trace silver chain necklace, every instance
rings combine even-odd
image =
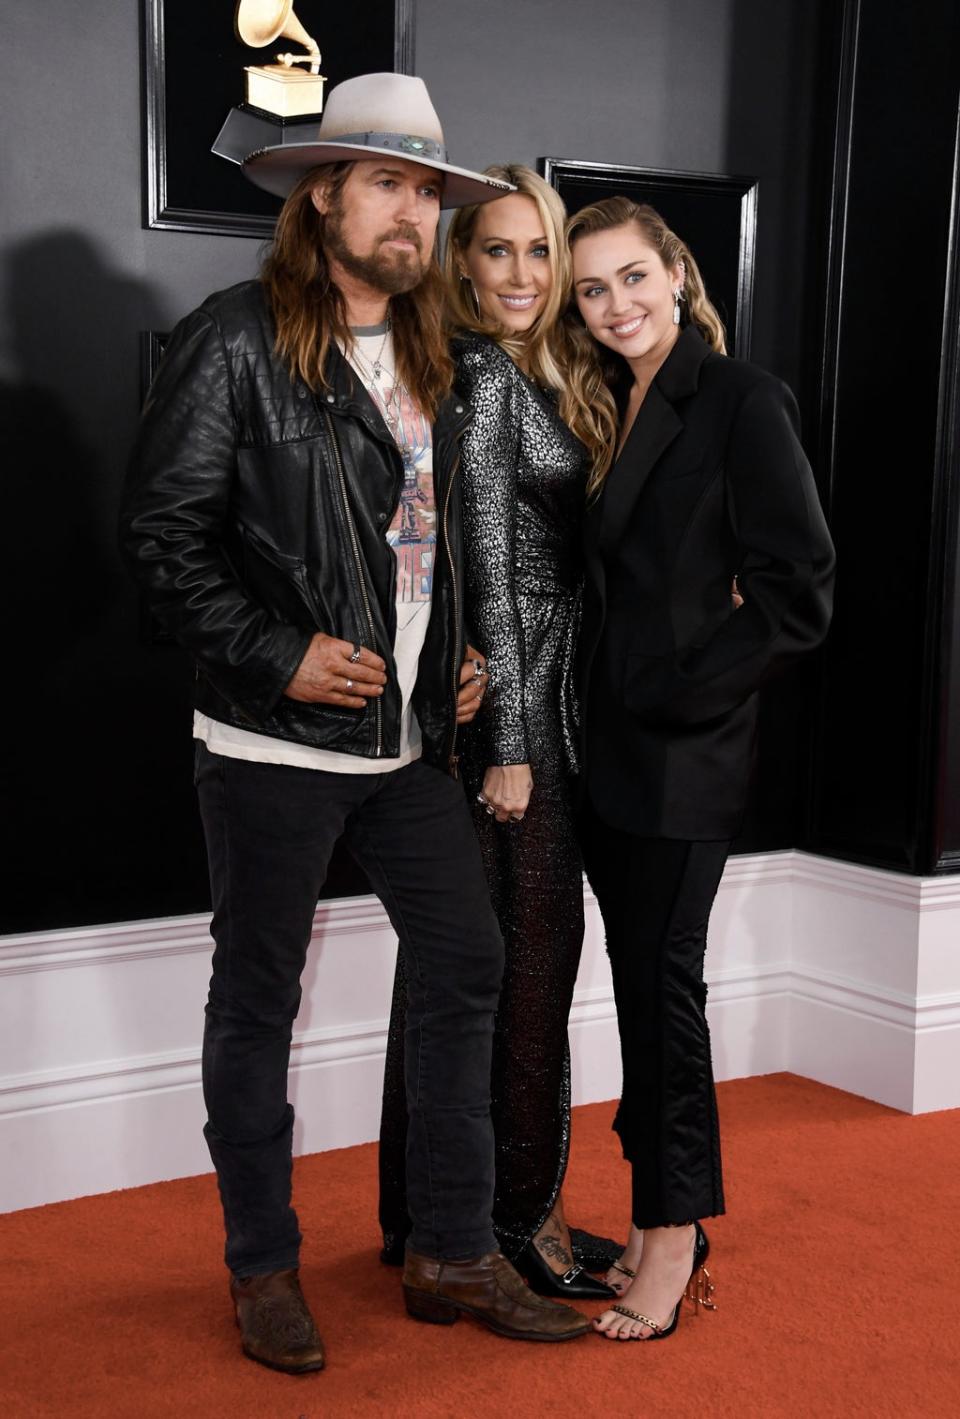
[[[356,338],[353,345],[352,356],[356,361],[369,387],[369,392],[382,416],[401,455],[405,467],[413,467],[413,450],[402,437],[402,401],[409,392],[394,370],[383,364],[382,356],[388,339],[392,332],[392,322],[388,316],[384,334],[377,354],[372,362],[362,351]],[[380,383],[384,373],[394,379],[389,399],[384,397]]]
[[[392,332],[392,322],[388,316],[380,347],[372,362],[361,352],[358,341],[355,337],[354,352],[363,365],[367,366],[371,373],[373,380],[378,382],[382,376],[384,369],[382,358],[386,343]]]

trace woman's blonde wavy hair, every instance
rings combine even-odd
[[[632,224],[638,227],[644,240],[655,249],[667,270],[682,264],[685,272],[680,326],[693,325],[714,352],[726,354],[725,328],[719,315],[707,294],[700,270],[687,244],[669,228],[662,216],[650,205],[637,203],[625,197],[615,196],[585,207],[571,217],[566,224],[566,243],[569,251],[582,237]],[[594,467],[588,486],[588,495],[594,495],[599,491],[614,459],[617,441],[617,427],[594,461]],[[603,350],[601,355],[608,384],[614,386],[623,381],[625,362],[613,352]]]
[[[261,275],[276,325],[275,349],[294,377],[299,375],[313,390],[326,387],[325,363],[334,342],[349,350],[353,342],[342,294],[332,280],[323,242],[326,218],[313,205],[312,192],[317,183],[325,183],[330,206],[338,208],[353,162],[346,161],[316,167],[299,181],[285,202],[277,222],[273,241],[262,264]],[[432,420],[453,382],[453,367],[444,320],[444,289],[436,244],[422,281],[410,291],[390,296],[389,307],[396,373],[426,417]]]
[[[449,227],[444,259],[444,273],[450,325],[454,329],[478,332],[494,339],[533,381],[558,391],[560,417],[587,448],[594,462],[616,435],[617,416],[615,403],[607,386],[594,343],[581,325],[565,315],[570,298],[571,270],[569,250],[564,237],[566,210],[558,193],[539,175],[521,163],[487,166],[485,175],[511,184],[536,203],[546,238],[552,281],[543,309],[529,329],[515,335],[477,310],[472,286],[463,269],[465,253],[472,239],[481,204],[474,204],[458,209]]]

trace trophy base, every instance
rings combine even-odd
[[[325,76],[311,74],[294,66],[290,67],[279,65],[249,66],[245,68],[245,102],[260,109],[286,119],[317,113],[323,110]]]
[[[319,139],[319,114],[288,119],[246,104],[231,109],[211,149],[213,153],[235,164],[240,164],[251,154],[264,148],[293,143],[315,142]]]
[[[302,125],[319,124],[322,118],[322,113],[318,111],[314,113],[285,117],[260,108],[249,102],[245,102],[237,107],[240,112],[247,112],[282,128],[288,125]]]

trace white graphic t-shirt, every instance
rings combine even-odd
[[[355,348],[346,355],[384,419],[402,455],[403,476],[398,507],[385,536],[396,557],[396,632],[393,650],[402,704],[399,755],[393,758],[367,758],[285,741],[227,725],[194,712],[194,736],[203,740],[211,752],[253,761],[285,764],[343,773],[381,773],[404,766],[420,756],[422,736],[410,702],[429,620],[437,539],[437,517],[434,493],[432,431],[430,423],[396,380],[392,338],[387,324],[353,329]]]

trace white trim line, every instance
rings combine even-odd
[[[202,914],[0,936],[0,975],[73,966],[111,964],[115,962],[211,951],[208,914]],[[918,878],[790,850],[737,856],[729,859],[721,884],[721,892],[745,886],[807,883],[821,889],[914,911],[935,911],[960,907],[960,877]],[[312,939],[320,939],[328,930],[340,935],[392,929],[382,905],[373,897],[363,896],[323,901],[317,907]],[[596,906],[592,890],[585,884],[585,905]]]
[[[745,1001],[794,996],[916,1034],[960,1026],[960,994],[923,997],[914,1002],[901,992],[881,992],[858,981],[831,973],[799,971],[781,964],[724,970],[707,975],[710,1011]],[[173,1051],[101,1061],[81,1069],[55,1069],[9,1076],[0,1083],[0,1117],[199,1085],[202,1076],[199,1051]],[[381,1019],[313,1029],[294,1036],[290,1067],[293,1072],[384,1056],[389,1021]],[[571,1030],[584,1025],[615,1024],[616,1014],[612,992],[603,986],[576,992],[570,1018]]]
[[[0,976],[75,966],[94,966],[211,951],[210,916],[205,913],[102,926],[75,928],[0,937]],[[310,941],[319,941],[329,930],[340,936],[379,930],[393,931],[386,913],[378,899],[365,896],[319,902]]]
[[[211,952],[210,915],[203,913],[175,917],[0,936],[0,976],[77,966],[95,966],[157,958],[163,956]],[[392,931],[387,914],[377,898],[362,896],[324,901],[318,904],[311,940],[321,939],[328,931],[340,936],[377,930]],[[745,885],[789,884],[797,878],[799,853],[791,851],[745,855],[729,859],[721,885],[721,891]],[[585,882],[584,897],[586,907],[596,907],[594,895]],[[956,888],[956,899],[960,903],[960,886]]]
[[[960,904],[960,876],[917,877],[795,851],[792,852],[791,879],[794,883],[808,883],[820,889],[842,893],[846,897],[855,896],[915,912],[957,908]]]

